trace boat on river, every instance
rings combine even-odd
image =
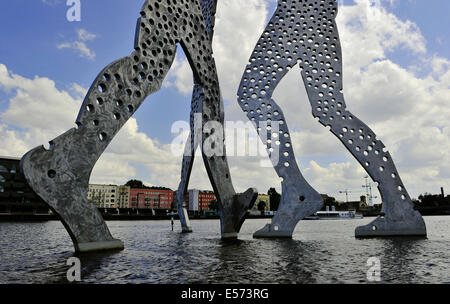
[[[350,219],[362,219],[364,215],[357,213],[356,212],[356,211],[351,210],[349,211],[319,211],[315,213],[311,216],[306,217],[305,220],[331,220]]]

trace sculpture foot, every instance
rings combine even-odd
[[[87,252],[101,251],[114,250],[123,250],[124,248],[124,243],[120,240],[116,239],[112,239],[114,240],[108,241],[93,242],[85,243],[74,243],[75,251],[80,253]]]
[[[53,212],[58,215],[70,236],[77,252],[115,249],[123,249],[124,245],[121,241],[113,238],[102,216],[95,205],[87,200],[89,176],[93,166],[86,159],[86,155],[76,153],[73,148],[75,130],[73,129],[55,139],[50,150],[46,150],[43,146],[38,147],[25,154],[21,161],[21,170],[27,182],[37,195],[41,197]]]
[[[404,237],[408,236],[413,237],[426,237],[427,233],[425,224],[423,219],[419,212],[415,211],[400,219],[396,220],[390,218],[381,216],[377,218],[369,224],[364,226],[357,227],[355,231],[355,237],[358,238],[385,237]]]
[[[182,227],[182,233],[192,233],[193,231],[191,227]]]
[[[272,224],[266,224],[263,228],[255,232],[253,235],[254,238],[292,238],[292,231],[290,230],[278,230],[278,227],[272,227]]]
[[[254,238],[291,238],[298,222],[304,218],[313,214],[322,208],[323,204],[323,198],[313,188],[308,185],[296,185],[296,186],[282,183],[282,196],[278,211],[272,219],[271,224],[268,224],[263,228],[254,233]]]
[[[240,194],[234,195],[230,202],[225,202],[225,207],[223,206],[220,213],[221,215],[221,233],[222,239],[228,239],[237,238],[239,232],[245,220],[246,215],[248,210],[252,208],[257,198],[258,194],[256,189],[250,188],[245,192]]]
[[[184,207],[178,206],[178,212],[182,230],[182,233],[192,233],[193,231],[190,222],[188,211]]]

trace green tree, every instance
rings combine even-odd
[[[125,186],[129,186],[130,188],[139,189],[149,189],[149,187],[145,186],[142,181],[134,179],[130,180],[125,184]]]
[[[146,189],[165,190],[172,190],[172,189],[164,187],[158,186],[151,186],[151,187],[144,185],[144,183],[142,181],[134,179],[130,180],[125,184],[125,186],[129,186],[130,188],[137,189]]]
[[[270,188],[267,193],[270,197],[270,210],[273,211],[277,211],[280,203],[281,197],[281,195],[277,192],[275,188]]]
[[[324,204],[329,206],[333,206],[337,205],[337,203],[334,197],[329,197],[329,196],[324,200]]]
[[[439,194],[440,195],[435,195],[428,193],[424,193],[426,194],[421,194],[418,198],[418,200],[414,200],[415,205],[418,207],[431,207],[446,206],[450,206],[450,196],[445,197]]]
[[[321,210],[323,211],[326,210],[327,205],[331,211],[332,210],[332,206],[335,206],[336,208],[336,210],[339,206],[338,202],[336,201],[334,197],[331,197],[327,195],[322,195],[322,196],[324,199],[324,204]],[[343,203],[340,207],[346,210],[345,208],[349,207]]]

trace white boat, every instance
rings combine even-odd
[[[330,220],[349,219],[362,219],[364,215],[354,212],[356,211],[318,211],[312,216],[307,217],[304,219],[311,220]]]

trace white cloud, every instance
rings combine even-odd
[[[185,95],[189,95],[192,93],[193,85],[193,74],[188,61],[184,57],[179,54],[182,50],[181,48],[177,48],[178,55],[175,59],[171,69],[168,75],[166,80],[163,84],[166,89],[170,87],[175,86],[177,90],[181,93]]]
[[[3,123],[36,132],[41,133],[59,134],[63,130],[75,125],[73,123],[79,110],[80,100],[74,100],[68,92],[58,90],[55,86],[55,82],[47,78],[37,76],[33,79],[28,79],[10,72],[5,65],[0,64],[0,87],[9,92],[16,93],[9,101],[9,106],[0,116]]]
[[[413,197],[425,192],[438,192],[440,185],[450,189],[450,131],[448,102],[450,98],[450,66],[448,58],[428,53],[425,39],[416,25],[409,21],[402,21],[381,7],[369,5],[369,0],[356,0],[354,5],[340,7],[337,21],[343,50],[344,72],[344,91],[348,109],[369,125],[390,151],[406,186]],[[5,91],[14,92],[9,108],[0,115],[0,142],[7,144],[0,146],[0,154],[19,155],[35,145],[45,142],[71,127],[86,89],[73,84],[70,93],[56,89],[53,80],[39,77],[28,79],[9,73],[5,66],[0,65],[0,85]],[[291,130],[296,156],[322,159],[299,164],[305,177],[318,191],[335,195],[346,188],[363,190],[365,172],[339,141],[313,118],[298,67],[292,70],[281,83],[274,95],[275,100],[282,106]],[[227,120],[246,120],[236,101],[236,93],[242,73],[255,44],[263,30],[269,13],[267,3],[262,0],[230,0],[219,2],[214,50],[224,99]],[[92,177],[95,182],[119,183],[136,175],[147,183],[167,186],[175,188],[179,180],[181,157],[172,155],[170,146],[161,144],[141,131],[135,119],[130,119],[98,162]],[[279,180],[273,169],[260,167],[260,158],[229,157],[233,182],[238,191],[242,191],[249,187],[256,187],[262,192],[273,186],[279,188]],[[186,60],[178,56],[164,89],[176,89],[185,95],[192,92],[192,74]],[[404,68],[390,59],[390,53],[401,49],[417,63],[417,70],[429,70],[428,76],[417,76],[414,69]],[[191,188],[210,188],[201,157],[197,157],[191,180]],[[79,42],[91,41],[97,37],[86,32],[78,32]],[[41,117],[50,117],[46,124]],[[350,199],[356,199],[360,195],[356,193]],[[27,120],[20,119],[26,114]]]
[[[450,62],[447,58],[443,58],[438,56],[434,56],[431,63],[432,65],[432,69],[434,74],[439,76],[443,74],[442,73],[449,71],[450,66]]]
[[[61,3],[61,0],[42,0],[42,3],[46,5],[53,6],[57,5],[57,4]]]
[[[92,33],[90,33],[84,29],[78,29],[77,32],[79,40],[84,41],[91,41],[96,39],[97,37],[97,35]]]
[[[95,34],[89,33],[89,32],[83,29],[79,29],[78,31],[77,29],[78,40],[73,42],[65,42],[57,45],[58,50],[67,49],[72,49],[78,52],[80,57],[85,57],[89,59],[90,60],[94,60],[96,56],[95,52],[90,49],[87,45],[86,42],[95,40],[98,36]]]
[[[48,145],[49,141],[75,126],[74,122],[85,94],[88,90],[75,83],[70,89],[78,98],[73,97],[69,92],[56,88],[54,81],[44,77],[35,76],[32,80],[10,72],[5,65],[0,64],[0,88],[12,96],[9,100],[9,107],[0,114],[0,155],[20,157],[32,148],[43,144]],[[132,117],[116,136],[95,166],[91,178],[92,183],[124,183],[129,179],[136,177],[139,168],[145,169],[145,173],[138,176],[148,184],[169,186],[174,188],[178,187],[181,162],[181,156],[171,154],[171,145],[162,145],[157,140],[149,138],[146,134],[140,131],[136,120]],[[192,178],[194,187],[201,188],[210,188],[209,182],[204,177],[204,173],[195,173]]]
[[[214,56],[219,73],[219,80],[221,84],[221,89],[225,100],[234,101],[242,73],[255,44],[262,32],[265,26],[265,22],[268,14],[267,3],[262,0],[229,0],[227,1],[219,1],[217,11],[215,33],[213,40],[213,46]],[[175,84],[181,93],[189,95],[192,90],[192,74],[188,62],[185,58],[179,57],[169,76],[171,83]]]

